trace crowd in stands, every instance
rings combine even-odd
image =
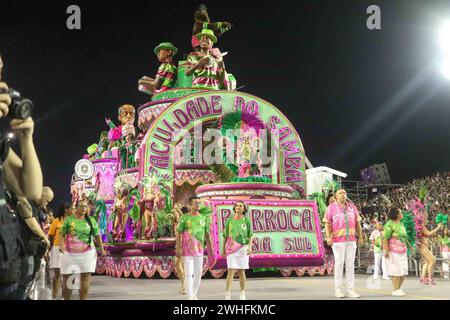
[[[398,207],[406,211],[409,201],[419,196],[420,190],[424,188],[427,192],[425,203],[429,215],[428,222],[432,228],[435,224],[434,219],[438,213],[450,213],[450,172],[445,172],[434,174],[436,175],[415,179],[411,182],[401,186],[382,192],[390,201],[394,207]],[[382,222],[386,222],[386,217],[388,210],[388,204],[381,195],[381,192],[368,200],[359,201],[355,201],[357,206],[361,209],[363,221],[363,223],[370,224],[375,219]],[[364,214],[364,212],[369,212],[369,214]],[[366,210],[370,208],[371,210]]]

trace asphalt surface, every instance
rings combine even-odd
[[[293,276],[287,278],[271,274],[266,276],[248,277],[246,295],[248,300],[302,300],[306,299],[321,300],[334,299],[334,280],[332,276],[299,277]],[[157,278],[151,279],[117,278],[95,275],[92,279],[92,283],[89,296],[90,300],[186,300],[186,295],[179,294],[180,282],[176,279],[165,279]],[[357,274],[355,290],[361,295],[360,299],[375,300],[450,300],[450,280],[439,278],[435,279],[438,285],[420,285],[418,277],[408,276],[402,288],[408,294],[403,297],[393,297],[391,280],[379,280],[375,281],[368,275]],[[220,279],[204,278],[202,280],[198,296],[199,300],[224,300],[225,292],[225,278]],[[239,299],[239,281],[235,279],[232,289],[232,299]],[[78,299],[77,289],[75,290],[72,299]],[[45,298],[45,294],[42,294],[41,299]]]

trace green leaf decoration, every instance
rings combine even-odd
[[[416,232],[413,214],[412,213],[411,211],[406,211],[408,212],[403,212],[403,217],[401,221],[405,227],[407,233],[407,237],[408,241],[413,248],[415,246]],[[409,246],[408,248],[408,254],[413,254],[413,252],[410,252]]]

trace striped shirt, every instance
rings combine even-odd
[[[177,70],[176,66],[170,63],[162,63],[159,68],[157,72],[156,76],[161,78],[162,82],[161,85],[161,89],[163,88],[167,89],[168,88],[172,88],[175,84],[175,79]]]
[[[219,74],[220,71],[218,67],[217,60],[210,55],[212,62],[210,66],[206,65],[198,68],[194,71],[193,76],[192,87],[197,87],[215,90],[221,89],[220,85]],[[187,58],[187,62],[190,68],[191,67],[196,64],[205,56],[194,53],[191,53]]]

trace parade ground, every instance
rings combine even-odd
[[[308,299],[317,300],[323,300],[334,299],[334,281],[332,276],[318,277],[294,277],[255,276],[247,278],[247,300],[304,300]],[[114,278],[107,276],[93,276],[89,300],[186,300],[186,295],[179,294],[179,281],[175,279],[166,279],[156,278],[152,279]],[[437,285],[420,285],[418,277],[408,277],[402,288],[408,294],[403,297],[391,297],[391,281],[387,280],[374,281],[367,275],[357,274],[355,290],[361,295],[360,299],[373,300],[450,300],[450,281],[442,278],[436,278]],[[202,280],[198,296],[199,300],[224,300],[225,278],[219,279],[206,278]],[[239,298],[239,284],[237,278],[233,283],[232,300]],[[78,295],[75,289],[72,299],[77,299]]]

